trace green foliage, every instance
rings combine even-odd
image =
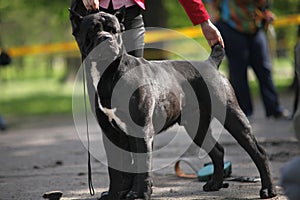
[[[180,1],[168,0],[163,0],[163,3],[167,13],[168,18],[167,19],[167,26],[170,28],[175,28],[191,26],[192,24],[189,19],[183,8],[179,2]]]
[[[24,79],[19,81],[1,82],[0,85],[1,96],[0,101],[0,114],[7,117],[23,116],[36,115],[55,114],[72,113],[72,84],[62,84],[57,81],[58,80],[52,79],[41,78],[36,80],[30,79]]]
[[[277,44],[277,48],[283,50],[285,50],[287,54],[285,56],[290,57],[288,58],[293,59],[293,52],[294,46],[296,43],[298,39],[297,38],[297,26],[293,25],[294,26],[288,26],[277,28],[276,27]],[[287,15],[300,14],[300,0],[288,0],[282,1],[278,0],[274,0],[271,9],[277,18],[287,16]]]
[[[1,1],[0,8],[0,30],[1,28],[0,39],[2,47],[7,47],[18,46],[41,43],[42,44],[52,42],[63,41],[72,39],[70,25],[68,17],[68,11],[69,3],[68,1],[54,0],[49,1],[49,0],[12,0],[8,1]]]
[[[274,0],[271,8],[274,13],[278,16],[282,16],[294,14],[299,14],[300,12],[300,0]]]

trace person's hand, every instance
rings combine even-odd
[[[99,0],[82,0],[83,3],[87,10],[95,10],[99,9]]]
[[[211,47],[217,43],[220,43],[223,48],[224,48],[224,44],[223,39],[219,31],[210,20],[203,22],[201,25],[202,30],[203,34],[205,37],[210,47]]]
[[[270,10],[266,10],[264,13],[264,18],[266,21],[266,22],[270,24],[271,23],[275,20],[276,16],[275,18],[274,12],[273,14]]]

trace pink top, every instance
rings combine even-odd
[[[136,4],[134,0],[112,0],[112,2],[114,10],[120,9],[121,7],[126,6],[124,7],[129,7],[134,5]],[[100,7],[103,8],[107,9],[109,6],[110,0],[100,0],[99,3]]]
[[[197,25],[202,23],[210,18],[209,15],[206,10],[202,1],[203,0],[179,0],[194,25]],[[136,4],[145,10],[145,4],[144,0],[112,0],[113,7],[115,10],[119,9],[124,6],[128,7],[132,6]],[[101,8],[108,9],[110,0],[100,0],[99,4]]]

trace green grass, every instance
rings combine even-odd
[[[68,113],[72,113],[72,92],[73,88],[71,83],[62,84],[55,80],[43,79],[39,79],[37,80],[26,80],[1,83],[0,88],[1,93],[0,104],[0,113],[6,116],[13,116],[36,115],[59,114]]]

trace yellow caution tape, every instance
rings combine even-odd
[[[7,49],[7,53],[12,57],[17,57],[29,55],[40,54],[62,53],[67,52],[71,52],[78,51],[78,47],[75,41],[71,42],[55,43],[52,44],[38,45],[14,47]],[[198,37],[203,36],[201,29],[198,25],[194,27],[190,27],[178,29],[174,30],[174,32],[165,30],[150,31],[146,32],[145,39],[145,43],[150,43],[166,41],[171,40],[178,39],[182,36],[178,32],[188,37],[194,38]],[[291,15],[280,18],[276,19],[273,23],[274,27],[281,27],[293,25],[300,25],[300,15]]]

